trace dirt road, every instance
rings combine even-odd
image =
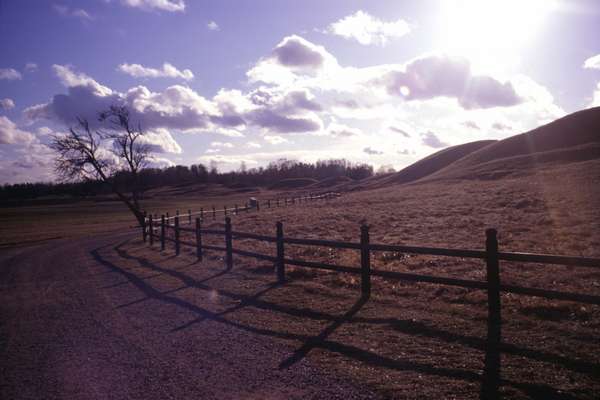
[[[51,242],[38,246],[1,251],[0,259],[0,399],[291,399],[354,399],[375,398],[372,394],[318,368],[305,359],[285,369],[278,368],[282,360],[288,358],[294,350],[263,336],[235,328],[235,324],[224,324],[210,311],[185,302],[172,293],[180,289],[165,291],[158,286],[151,289],[140,282],[151,282],[155,274],[149,272],[142,276],[131,272],[131,262],[114,250],[118,244],[131,237],[131,233],[115,236]],[[200,314],[208,317],[192,329],[177,329],[190,321],[197,320]]]

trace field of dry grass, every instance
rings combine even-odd
[[[142,243],[138,237],[109,251],[105,256],[135,261],[129,272],[140,276],[149,269],[162,274],[145,284],[161,292],[186,287],[171,294],[182,301],[207,310],[218,321],[281,341],[296,349],[280,364],[281,368],[305,357],[332,371],[372,387],[391,398],[478,398],[485,350],[487,298],[485,292],[437,285],[373,279],[373,297],[365,304],[359,302],[360,286],[358,276],[287,267],[288,284],[276,286],[273,264],[236,256],[233,271],[223,270],[223,253],[210,253],[203,263],[194,263],[193,249],[186,248],[180,258],[172,258],[172,245],[163,253]],[[274,235],[276,221],[283,221],[285,236],[358,241],[360,223],[369,224],[372,243],[406,244],[460,248],[483,249],[486,227],[498,228],[500,250],[600,257],[600,161],[589,161],[553,167],[508,179],[489,181],[449,181],[345,193],[340,199],[268,209],[232,216],[233,230]],[[594,399],[600,391],[600,306],[507,294],[502,295],[503,330],[501,392],[506,398],[573,399]],[[68,235],[87,234],[132,224],[125,211],[112,204],[89,203],[51,208],[2,210],[2,230],[12,226],[18,236],[1,234],[5,243],[36,234],[49,236],[54,223]],[[600,296],[600,269],[501,262],[502,283]],[[382,252],[373,254],[372,268],[481,280],[486,276],[483,261]],[[172,198],[156,194],[145,206],[151,212],[208,208],[210,204],[241,204],[252,194],[262,199],[277,196],[270,191],[203,197],[201,192]],[[358,266],[358,251],[286,245],[286,257]],[[274,245],[236,239],[234,247],[274,255]],[[203,316],[174,328],[198,335]],[[223,238],[203,238],[206,244],[223,245]],[[206,227],[222,227],[222,220],[204,222]],[[20,214],[32,211],[34,216],[22,221]]]

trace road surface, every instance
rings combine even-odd
[[[114,255],[109,259],[104,252],[131,237],[132,232],[118,235],[50,242],[32,247],[0,251],[0,398],[5,399],[350,399],[375,398],[371,392],[330,374],[304,359],[286,369],[278,368],[280,361],[290,356],[292,349],[269,338],[209,319],[190,330],[173,330],[174,322],[183,323],[189,320],[189,311],[175,302],[157,305],[157,301],[142,301],[149,295],[136,286],[136,280]],[[142,299],[135,307],[136,318],[131,317],[131,310],[123,306],[124,301]],[[156,290],[158,299],[168,295]],[[111,287],[120,288],[116,293]]]

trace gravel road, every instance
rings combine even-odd
[[[33,247],[0,251],[0,398],[5,399],[319,399],[355,399],[376,398],[372,393],[338,377],[330,375],[305,359],[286,369],[278,369],[280,362],[290,356],[292,349],[265,337],[208,319],[193,330],[173,330],[174,322],[189,320],[189,310],[174,304],[159,304],[155,301],[141,301],[135,308],[135,319],[123,303],[148,296],[127,278],[126,260],[103,257],[103,249],[110,248],[130,237],[132,232],[119,235],[51,242]],[[106,290],[118,286],[118,291]]]

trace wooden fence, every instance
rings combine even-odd
[[[188,209],[188,214],[182,214],[177,210],[175,216],[169,216],[169,212],[163,216],[167,225],[171,225],[176,218],[179,218],[180,223],[186,222],[191,225],[193,222],[193,218],[198,217],[203,221],[209,219],[216,220],[217,216],[221,214],[225,217],[229,215],[237,215],[242,212],[249,212],[253,210],[259,213],[261,205],[259,201],[254,204],[246,202],[243,206],[236,204],[232,207],[225,205],[221,208],[214,205],[207,209],[201,208],[196,213]],[[337,192],[327,192],[318,194],[312,193],[303,196],[278,198],[265,200],[262,206],[268,209],[281,207],[323,200],[329,200],[337,198],[342,195]],[[143,237],[144,243],[147,239],[149,230],[156,227],[157,222],[156,217],[151,214],[149,216],[144,210],[144,216]]]
[[[484,398],[497,398],[500,360],[499,350],[501,339],[501,292],[553,299],[572,301],[600,305],[600,296],[502,284],[500,277],[500,261],[506,261],[561,265],[580,267],[600,268],[600,259],[595,258],[499,251],[496,229],[486,229],[485,234],[484,250],[454,249],[370,243],[369,227],[365,225],[360,226],[360,238],[358,242],[349,242],[285,237],[282,222],[276,222],[275,236],[271,236],[237,231],[232,230],[231,217],[225,216],[225,230],[202,229],[200,216],[195,218],[195,227],[182,227],[178,216],[174,216],[174,225],[169,224],[164,214],[160,220],[159,230],[155,234],[153,217],[149,218],[149,239],[151,245],[159,239],[161,250],[165,250],[167,241],[173,242],[175,253],[180,254],[181,245],[195,248],[197,259],[202,261],[204,250],[222,251],[226,253],[225,260],[228,268],[233,267],[233,254],[274,262],[277,281],[284,284],[286,266],[290,265],[360,275],[362,297],[366,299],[371,295],[371,277],[375,276],[390,279],[448,285],[487,291],[488,309],[488,329],[484,378],[484,386],[488,392]],[[371,269],[371,253],[380,251],[479,259],[484,260],[486,269],[486,281],[481,281]],[[360,267],[336,265],[326,263],[285,258],[285,244],[292,245],[321,246],[339,249],[351,249],[360,251]],[[275,243],[276,247],[275,256],[233,248],[233,239],[247,239]],[[203,235],[213,235],[222,236],[224,240],[224,247],[203,244]],[[195,239],[193,242],[181,240],[180,232],[191,233]],[[167,235],[167,230],[173,230],[173,239]]]

